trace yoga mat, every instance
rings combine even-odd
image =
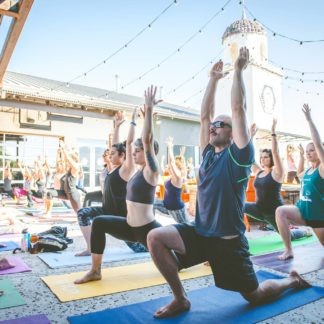
[[[258,256],[254,256],[250,259],[254,262],[253,263],[257,265],[266,267],[278,271],[286,273],[290,273],[291,270],[295,270],[300,273],[303,274],[314,271],[319,270],[324,268],[324,249],[318,242],[317,244],[313,244],[301,246],[294,248],[294,258],[283,261],[279,260],[278,257],[283,252],[276,252],[264,255]]]
[[[0,321],[0,324],[49,324],[51,323],[47,317],[43,314],[38,314],[40,315],[35,315],[23,317],[15,319]]]
[[[106,268],[102,270],[102,280],[98,281],[89,282],[85,284],[77,285],[73,283],[75,279],[81,278],[86,272],[81,272],[61,275],[49,276],[41,278],[58,298],[62,302],[64,302],[81,299],[110,294],[164,284],[165,280],[152,262],[136,264],[126,266]],[[210,267],[199,265],[179,272],[181,279],[188,279],[210,275],[211,271]]]
[[[256,306],[252,306],[247,303],[239,293],[220,289],[215,287],[208,287],[201,289],[189,292],[188,295],[191,302],[191,310],[170,319],[158,320],[153,318],[154,312],[171,301],[172,297],[165,297],[149,301],[83,315],[68,317],[68,321],[72,324],[101,323],[109,323],[128,324],[141,323],[145,324],[150,323],[222,323],[245,324],[258,322],[278,315],[324,297],[324,288],[318,287],[314,287],[298,291],[292,289],[284,293],[281,298],[266,304]],[[282,278],[280,277],[260,270],[257,274],[259,280]]]
[[[0,290],[4,291],[4,293],[0,298],[0,309],[5,308],[23,305],[26,304],[24,299],[23,298],[12,284],[9,279],[1,279],[0,282]]]
[[[280,235],[276,233],[273,234],[258,238],[249,240],[250,252],[253,255],[259,255],[273,252],[277,251],[284,250],[284,245],[283,243]],[[306,237],[302,238],[294,241],[292,241],[292,245],[295,246],[311,243],[318,241],[317,237],[315,235],[308,237]]]
[[[3,275],[16,273],[27,272],[31,271],[31,269],[25,264],[21,258],[17,257],[6,257],[10,263],[15,265],[15,267],[8,269],[4,270],[0,270],[0,275]]]
[[[63,251],[58,253],[44,253],[38,254],[38,257],[44,262],[52,269],[80,265],[91,265],[91,256],[82,256],[76,257],[74,252]],[[103,262],[121,261],[126,260],[130,260],[150,257],[150,254],[148,252],[144,253],[136,253],[129,249],[125,248],[126,249],[120,248],[114,248],[110,249],[107,249],[107,253],[106,251],[103,258]]]
[[[7,246],[5,247],[0,248],[0,252],[4,251],[8,251],[13,250],[18,247],[20,246],[16,243],[12,241],[1,241],[0,243],[3,244],[4,244]]]

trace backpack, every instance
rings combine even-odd
[[[73,240],[67,237],[66,238],[67,232],[67,227],[53,226],[50,230],[43,232],[42,232],[38,234],[39,238],[38,243],[38,251],[43,252],[54,252],[66,250],[65,249],[69,246],[67,245],[73,243]]]
[[[65,250],[68,246],[68,245],[67,241],[63,238],[52,235],[48,235],[40,236],[38,242],[38,251],[43,252],[54,252],[61,251]]]

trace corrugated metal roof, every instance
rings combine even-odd
[[[75,84],[67,84],[63,82],[14,72],[6,71],[2,90],[8,93],[24,96],[30,98],[52,100],[76,104],[85,105],[100,109],[112,109],[112,107],[120,107],[131,108],[143,104],[143,98],[139,97],[98,88]],[[163,102],[156,109],[157,113],[163,115],[181,119],[187,119],[199,121],[199,112],[188,108]]]

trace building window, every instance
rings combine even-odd
[[[59,141],[59,137],[50,137],[34,135],[8,134],[2,132],[0,135],[0,181],[3,181],[3,173],[5,165],[9,161],[10,163],[13,179],[12,183],[22,183],[23,178],[17,164],[18,160],[29,167],[33,168],[35,159],[46,157],[48,162],[53,168],[55,167],[57,150]]]

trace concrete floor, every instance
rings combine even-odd
[[[0,320],[5,320],[17,318],[24,316],[45,313],[52,323],[68,323],[67,316],[76,315],[117,307],[170,295],[170,291],[167,285],[158,286],[104,296],[63,303],[60,302],[43,282],[40,277],[44,276],[89,270],[89,266],[79,266],[67,268],[55,269],[51,269],[36,256],[28,253],[20,253],[19,256],[24,260],[26,264],[32,268],[32,272],[13,274],[2,277],[8,278],[19,291],[26,301],[26,305],[10,308],[0,309]],[[293,323],[324,323],[324,298],[317,301],[262,322],[260,323]],[[212,276],[184,281],[184,287],[188,291],[208,286],[214,285]],[[69,246],[69,251],[80,251],[84,245],[83,237],[74,235],[80,235],[77,224],[70,224],[68,235],[73,237],[74,241],[73,245]],[[324,287],[324,269],[303,276],[313,284]],[[112,246],[119,247],[125,244],[109,236],[107,240],[107,245]],[[252,233],[247,233],[249,237],[256,237],[269,234],[269,232],[262,232],[254,228]],[[106,264],[106,266],[116,266],[125,265],[127,262],[115,262],[112,264]],[[11,252],[1,252],[0,257],[11,255]],[[137,260],[130,262],[135,263],[141,261]],[[255,266],[255,270],[261,269]]]

